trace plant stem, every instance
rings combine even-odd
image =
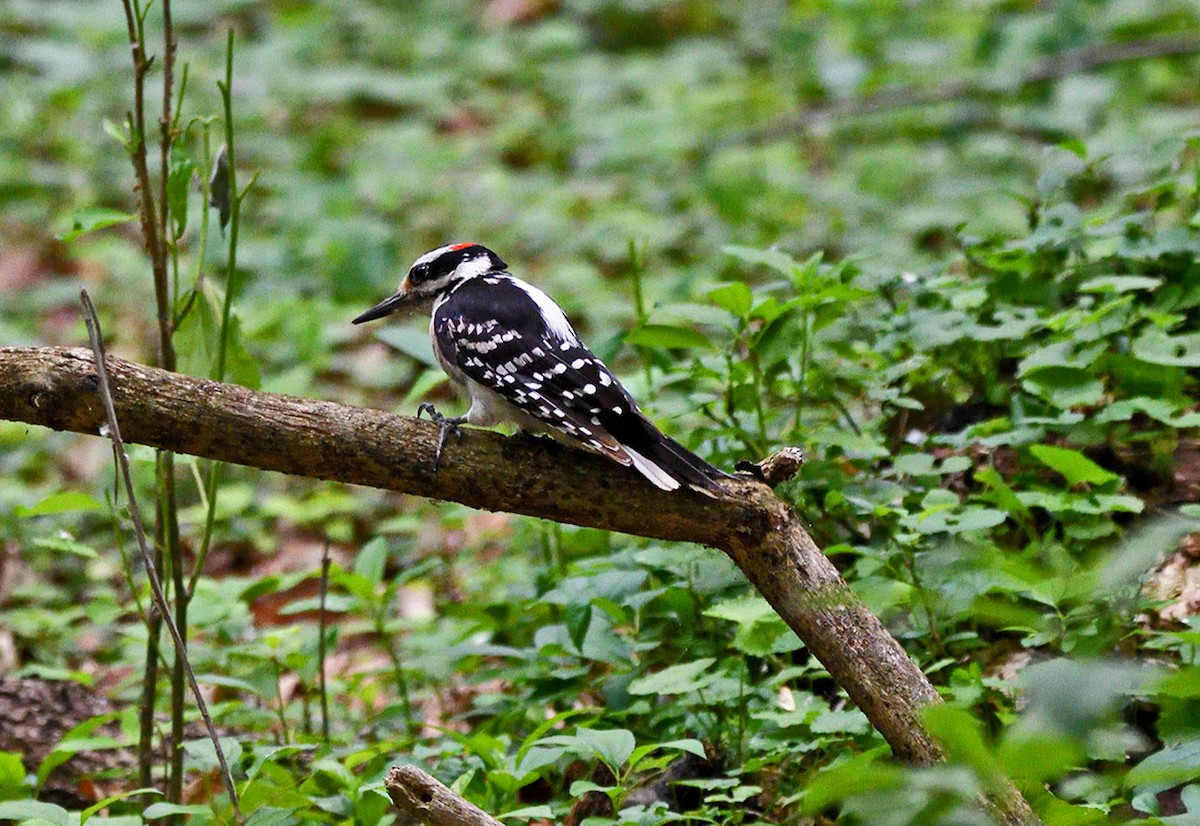
[[[228,246],[227,275],[214,379],[218,381],[223,380],[225,374],[229,328],[236,270],[237,248],[239,229],[240,206],[243,195],[237,188],[237,174],[231,94],[233,71],[234,31],[230,29],[227,36],[225,78],[223,82],[218,82],[223,101],[225,141],[228,165],[228,176],[230,195],[230,229]]]
[[[145,83],[152,61],[146,57],[144,23],[145,13],[137,0],[122,0],[134,69],[134,106],[128,116],[130,141],[127,147],[134,168],[144,246],[151,261],[155,292],[159,334],[158,364],[169,372],[177,369],[173,345],[165,242],[167,161],[171,140],[169,123],[174,54],[173,31],[170,21],[169,0],[164,0],[164,17],[166,24],[167,52],[164,64],[164,121],[161,145],[163,164],[161,183],[161,212],[156,206],[150,180],[146,146]],[[145,671],[140,714],[139,775],[143,786],[151,786],[151,743],[153,735],[153,714],[156,703],[157,669],[162,618],[156,612],[148,625]],[[178,557],[178,528],[175,504],[173,454],[159,450],[156,465],[160,497],[156,512],[156,552],[146,563],[154,565],[156,575],[163,570],[163,545],[172,559]],[[171,753],[177,752],[183,731],[180,725]],[[181,687],[176,681],[175,697],[181,698]],[[178,801],[178,794],[168,798]]]
[[[404,672],[401,655],[396,640],[397,636],[389,633],[386,627],[385,616],[388,600],[384,600],[379,605],[374,617],[375,631],[380,638],[387,641],[385,648],[392,663],[395,681],[400,694],[406,725],[407,733],[413,738],[416,734],[416,726],[413,715],[407,678]]]
[[[227,36],[225,79],[218,82],[223,104],[226,160],[228,164],[228,180],[230,203],[230,220],[227,262],[227,274],[219,333],[217,358],[211,375],[214,380],[223,381],[225,377],[232,304],[234,292],[240,219],[240,206],[245,193],[238,191],[231,92],[233,71],[234,31],[230,29]],[[205,493],[208,504],[200,550],[188,589],[193,592],[210,548],[218,496],[217,479],[220,464],[215,462],[209,467]],[[208,206],[206,201],[205,210],[206,217]]]
[[[629,253],[636,317],[637,323],[639,327],[646,323],[648,316],[645,305],[642,277],[644,273],[645,252],[643,247],[638,245],[634,240],[630,239],[629,244]],[[643,367],[647,391],[652,387],[652,376],[650,358],[643,348],[637,347],[636,350]]]
[[[331,563],[329,553],[330,545],[327,539],[324,546],[322,559],[319,598],[319,626],[318,649],[319,686],[321,715],[321,724],[323,741],[328,746],[330,739],[329,715],[326,670],[326,647],[325,638],[327,627],[326,604]]]

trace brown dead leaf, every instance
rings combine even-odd
[[[556,9],[559,4],[556,0],[490,0],[483,9],[482,20],[485,26],[498,28],[520,23],[529,23],[542,18]]]
[[[42,264],[41,256],[36,248],[29,246],[16,246],[0,250],[0,291],[8,292],[30,286],[49,277],[50,273]]]
[[[1200,613],[1200,561],[1189,552],[1179,551],[1171,555],[1147,581],[1145,591],[1154,599],[1168,603],[1146,619],[1153,627],[1163,623],[1175,623]],[[1197,537],[1193,534],[1182,542],[1194,549]]]
[[[460,108],[438,122],[436,128],[437,133],[444,136],[477,134],[482,132],[489,126],[489,122],[481,115],[468,109]]]

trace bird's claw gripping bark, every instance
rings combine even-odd
[[[435,472],[439,467],[442,454],[448,435],[452,433],[455,437],[461,439],[461,424],[466,421],[466,416],[454,417],[445,417],[430,403],[423,403],[418,406],[416,417],[419,419],[423,413],[427,413],[432,421],[439,426],[439,436],[435,451],[434,464]]]

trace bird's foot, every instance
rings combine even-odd
[[[467,420],[465,416],[455,417],[447,417],[442,414],[430,403],[423,403],[418,406],[416,417],[419,419],[423,413],[427,413],[432,421],[439,426],[439,435],[434,458],[434,471],[440,467],[440,461],[448,435],[452,434],[457,438],[461,439],[462,434],[460,425]]]

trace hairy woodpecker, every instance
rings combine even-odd
[[[687,486],[713,496],[726,492],[720,480],[731,478],[659,431],[647,418],[610,370],[583,344],[560,307],[541,290],[507,273],[507,265],[492,251],[474,243],[455,243],[432,250],[416,260],[394,294],[354,319],[355,324],[381,318],[409,306],[431,307],[430,333],[434,355],[455,386],[471,401],[465,417],[443,417],[430,405],[420,406],[442,427],[436,457],[439,461],[446,435],[463,422],[487,427],[506,420],[529,432],[548,433],[561,441],[596,451],[625,466],[632,466],[661,490],[673,490]]]

